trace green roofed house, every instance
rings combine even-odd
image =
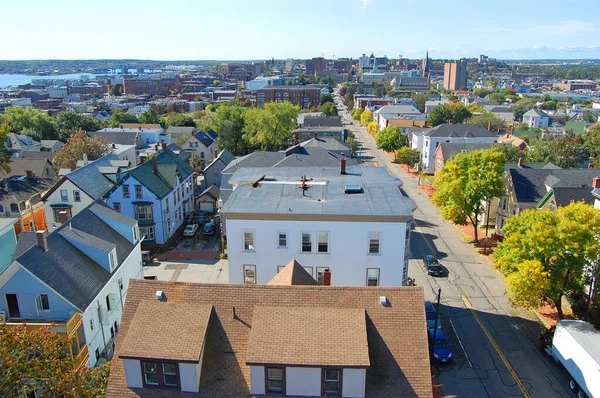
[[[148,161],[124,173],[118,183],[105,195],[106,203],[116,211],[138,220],[141,235],[146,237],[143,243],[144,248],[161,245],[167,242],[183,224],[184,219],[194,210],[193,195],[194,190],[193,181],[193,168],[189,165],[178,155],[171,150],[167,150],[160,153]]]

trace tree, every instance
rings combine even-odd
[[[238,105],[230,107],[222,105],[216,110],[212,125],[215,131],[217,132],[219,140],[218,140],[220,149],[226,148],[234,154],[240,154],[244,153],[249,149],[247,144],[243,137],[245,124],[244,119],[244,115],[247,110],[247,108]]]
[[[583,145],[589,152],[590,157],[594,160],[594,164],[598,167],[600,166],[600,126],[594,126],[580,136],[582,141]]]
[[[212,81],[213,85],[213,86],[217,86],[220,85],[221,81],[217,79],[216,79]]]
[[[506,277],[508,286],[507,291],[514,303],[530,308],[546,304],[556,307],[559,318],[563,319],[562,299],[572,291],[582,290],[583,271],[586,267],[586,259],[596,259],[600,251],[600,242],[596,239],[600,226],[600,214],[590,205],[580,202],[575,202],[560,208],[554,213],[549,210],[528,210],[507,219],[503,228],[504,240],[499,243],[494,253],[495,264]]]
[[[333,97],[331,94],[327,94],[325,95],[321,94],[320,96],[320,100],[319,105],[321,106],[325,104],[326,103],[333,103],[334,101]]]
[[[338,116],[338,111],[336,107],[333,102],[328,102],[324,104],[318,109],[322,112],[323,117],[324,116]]]
[[[431,110],[428,119],[428,124],[433,127],[446,123],[450,122],[452,119],[452,112],[448,106],[444,105],[440,105]]]
[[[362,126],[367,126],[369,122],[371,122],[373,119],[372,113],[370,110],[366,109],[365,109],[360,116],[360,122]]]
[[[473,95],[478,97],[483,98],[490,94],[491,94],[492,90],[485,88],[477,88],[473,90]]]
[[[418,150],[410,148],[411,147],[404,146],[397,151],[396,156],[396,160],[399,164],[403,164],[407,166],[407,172],[410,166],[412,167],[420,161],[420,154]]]
[[[434,181],[434,186],[437,191],[431,200],[440,208],[442,216],[458,225],[466,225],[470,222],[474,229],[474,240],[478,243],[478,232],[477,228],[480,216],[484,210],[484,202],[500,196],[503,190],[504,155],[500,151],[488,149],[489,150],[478,150],[467,153],[460,153],[452,157],[440,171]]]
[[[96,131],[101,129],[105,126],[101,121],[90,116],[83,115],[70,111],[63,111],[56,114],[54,121],[55,129],[58,134],[58,138],[63,141],[66,141],[71,134],[78,130],[89,131]],[[132,118],[137,121],[135,117]]]
[[[360,121],[361,119],[362,113],[365,111],[361,108],[357,108],[352,110],[351,115],[352,119],[357,120],[355,121]]]
[[[501,152],[504,154],[506,162],[517,162],[521,158],[526,158],[526,153],[517,147],[510,144],[506,144],[498,143],[500,144],[495,144],[491,147]]]
[[[498,104],[502,104],[506,101],[506,97],[502,93],[496,92],[489,94],[489,100]]]
[[[497,132],[501,131],[505,131],[506,127],[506,124],[503,119],[500,118],[491,113],[484,113],[484,114],[472,117],[469,121],[469,123],[488,129],[491,131]]]
[[[141,114],[138,118],[139,123],[146,124],[159,124],[159,117],[155,111],[151,109],[149,109]]]
[[[192,117],[186,114],[178,113],[172,113],[167,119],[168,126],[181,127],[196,127],[196,123]]]
[[[424,113],[425,111],[425,103],[428,99],[428,96],[425,94],[412,94],[410,98],[417,104],[417,108],[420,112]]]
[[[383,150],[387,152],[393,152],[396,159],[396,151],[405,145],[405,136],[401,132],[399,128],[394,126],[390,126],[383,129],[378,132],[376,139],[376,144],[378,148]]]
[[[546,141],[537,141],[526,153],[526,157],[528,161],[541,162],[550,162],[562,168],[567,168],[580,167],[588,161],[590,157],[590,151],[586,145],[582,142],[582,136],[576,136],[572,132],[568,132],[562,137],[557,139]]]
[[[377,122],[373,121],[371,122],[369,122],[367,126],[367,130],[368,132],[373,134],[377,132],[379,128],[379,126]]]
[[[253,108],[246,111],[244,115],[245,124],[243,137],[249,144],[260,146],[263,150],[276,149],[281,149],[290,139],[292,130],[297,126],[296,119],[300,108],[288,102],[269,102],[262,108]]]
[[[103,397],[105,393],[109,371],[109,365],[105,364],[99,367],[91,368],[84,366],[74,370],[69,353],[70,341],[65,337],[50,331],[49,327],[31,328],[24,325],[10,326],[4,323],[0,323],[0,395],[6,397],[18,397],[31,394],[39,390],[43,391],[44,396],[76,398],[81,397]]]
[[[468,119],[472,117],[471,112],[466,108],[462,102],[457,102],[447,105],[452,113],[452,117],[451,122],[459,124],[464,122]]]
[[[350,149],[351,155],[352,157],[358,150],[359,146],[357,141],[351,136],[350,136],[346,139],[346,143],[349,145]]]
[[[64,146],[57,151],[54,160],[54,166],[56,169],[65,168],[69,168],[72,161],[82,160],[84,154],[86,154],[89,161],[95,160],[103,156],[110,151],[111,147],[102,136],[89,137],[83,130],[78,130],[71,135]]]
[[[109,123],[110,127],[114,128],[118,128],[121,124],[126,123],[138,123],[138,119],[135,116],[125,113],[122,109],[116,108],[111,111],[111,118],[109,119]]]
[[[0,170],[5,171],[3,172],[9,173],[11,169],[10,163],[11,155],[12,155],[9,149],[6,145],[0,145]],[[0,143],[6,142],[9,138],[10,126],[3,122],[0,126]]]
[[[121,96],[122,93],[121,92],[120,85],[114,85],[116,86],[111,86],[109,90],[109,95],[112,96]]]
[[[57,139],[58,137],[52,118],[47,113],[43,113],[31,107],[24,108],[18,107],[9,107],[6,110],[4,115],[0,115],[0,124],[4,123],[8,125],[9,132],[26,134],[37,140],[46,139],[46,140]]]

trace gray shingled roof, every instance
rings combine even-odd
[[[202,131],[201,131],[194,134],[194,138],[195,138],[199,141],[206,147],[208,147],[213,144],[214,141],[211,138],[208,134]]]
[[[98,167],[110,167],[114,165],[110,162],[113,160],[119,160],[117,156],[111,153],[69,173],[66,178],[74,183],[85,192],[94,199],[100,198],[113,187],[114,183],[102,174]]]
[[[213,141],[217,140],[218,136],[218,134],[212,129],[210,129],[205,132]]]
[[[477,137],[479,138],[484,137],[497,137],[496,134],[476,125],[468,124],[453,124],[445,123],[424,131],[424,135],[432,137],[462,137],[466,138]]]
[[[31,180],[24,179],[22,180],[17,180],[10,178],[12,179],[7,179],[0,183],[0,204],[6,205],[29,199],[34,195],[49,190],[56,182],[54,179],[41,179],[35,178]]]
[[[524,169],[515,168],[507,170],[511,176],[514,188],[515,194],[519,203],[530,203],[537,204],[543,197],[547,193],[546,184],[550,183],[555,187],[588,187],[587,189],[591,191],[592,187],[592,179],[600,174],[600,169]]]
[[[304,117],[302,127],[322,127],[326,126],[333,127],[341,127],[342,125],[341,117],[337,116],[320,116],[316,117]]]
[[[493,144],[491,143],[444,143],[446,142],[440,144],[443,157],[445,161],[449,160],[452,157],[457,154],[464,152],[466,153],[478,150],[491,148]]]
[[[27,170],[33,171],[37,177],[45,177],[44,169],[52,167],[50,161],[46,159],[26,159],[21,158],[17,159],[11,159],[10,163],[11,171],[8,173],[1,172],[1,177],[18,176],[25,176]]]
[[[167,134],[189,134],[191,135],[196,129],[195,127],[181,126],[170,126],[166,131]]]
[[[48,251],[43,253],[38,246],[34,245],[15,258],[26,269],[82,311],[86,309],[109,280],[111,275],[108,271],[78,250],[61,235],[61,231],[68,230],[70,225],[72,229],[80,231],[96,238],[85,243],[94,246],[99,240],[116,245],[118,267],[122,264],[134,248],[134,245],[94,214],[90,208],[85,208],[55,231],[47,235]],[[27,236],[27,242],[31,244],[31,239]]]
[[[313,138],[302,142],[299,144],[303,147],[317,147],[325,149],[331,151],[342,151],[349,155],[350,146],[334,137],[319,137],[317,138]]]
[[[32,247],[36,245],[37,241],[36,232],[24,231],[20,233],[15,251],[13,254],[13,260],[20,256]]]
[[[87,135],[91,137],[98,136],[105,138],[108,143],[112,143],[122,145],[137,145],[138,143],[139,131],[101,131],[95,132],[87,132]]]
[[[184,160],[188,159],[191,155],[188,151],[183,150],[181,147],[174,143],[172,143],[167,146],[167,148],[177,154],[180,158]]]
[[[566,206],[573,202],[578,202],[582,201],[587,204],[594,205],[595,199],[592,194],[591,187],[555,187],[553,190],[556,203],[557,206]]]

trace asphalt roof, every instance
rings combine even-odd
[[[591,187],[554,187],[553,190],[556,203],[557,206],[566,206],[573,202],[578,202],[582,201],[587,204],[594,205],[595,199],[591,192]]]
[[[57,182],[53,179],[34,178],[30,180],[26,179],[18,179],[9,178],[0,183],[0,204],[7,205],[5,204],[17,203],[21,201],[30,199],[34,195],[38,193],[42,193],[50,189]]]
[[[544,196],[547,192],[546,185],[554,187],[589,187],[588,190],[592,190],[592,179],[600,174],[600,169],[525,169],[513,168],[508,170],[511,176],[514,188],[515,194],[519,203],[532,203],[537,204]]]
[[[167,134],[192,134],[196,129],[195,127],[187,126],[170,126],[166,131]]]
[[[365,167],[347,167],[347,174],[341,175],[338,167],[307,167],[300,169],[293,167],[283,168],[241,168],[228,181],[234,185],[239,184],[222,207],[222,213],[301,214],[320,214],[366,216],[398,216],[412,218],[412,212],[416,206],[414,201],[402,195],[399,189],[402,183],[399,179],[391,177],[385,168]],[[345,194],[346,185],[359,185],[363,192],[355,194]],[[307,183],[310,187],[304,196],[300,184],[300,179],[304,174],[309,179]],[[265,175],[274,178],[276,181],[263,181],[256,189],[250,184]]]
[[[96,136],[103,137],[108,143],[112,143],[122,145],[135,145],[140,144],[141,140],[139,137],[139,130],[131,131],[105,131],[101,130],[97,132],[87,132],[87,136],[94,137]]]
[[[113,187],[114,183],[103,174],[99,168],[100,167],[110,167],[114,165],[110,162],[114,160],[119,160],[117,156],[111,153],[69,173],[65,177],[76,185],[94,199],[100,198]]]
[[[200,131],[196,133],[192,136],[195,138],[199,141],[206,147],[208,147],[214,143],[214,140],[206,133],[202,131]]]
[[[345,152],[349,155],[350,146],[344,142],[341,141],[336,138],[332,137],[318,137],[316,138],[312,138],[308,140],[304,141],[299,144],[302,147],[317,147],[325,149],[329,151],[340,151]]]
[[[11,159],[10,163],[11,171],[8,173],[1,172],[1,177],[18,176],[25,176],[27,170],[33,171],[37,177],[44,177],[45,175],[44,171],[46,167],[50,168],[51,164],[49,160],[45,159],[27,159],[20,158],[16,159]]]
[[[455,155],[464,152],[466,153],[478,150],[491,148],[493,144],[491,143],[448,143],[444,142],[440,144],[443,157],[446,161]]]
[[[13,257],[26,269],[82,311],[88,307],[110,278],[111,274],[70,243],[63,235],[68,234],[69,228],[95,238],[87,240],[85,244],[95,247],[102,242],[101,250],[107,243],[116,246],[118,266],[122,264],[134,248],[134,245],[94,214],[94,208],[89,207],[82,210],[55,231],[47,235],[48,251],[44,252],[35,244],[26,250],[19,249],[20,255]],[[32,244],[31,236],[27,236],[27,244]]]
[[[337,127],[341,127],[342,125],[341,117],[337,116],[316,116],[318,117],[310,116],[303,117],[302,127],[312,127],[316,126],[320,127],[324,126]]]
[[[479,137],[477,138],[486,137],[498,137],[495,133],[491,132],[486,129],[476,125],[468,124],[455,124],[445,123],[424,131],[424,136],[437,137],[461,137],[468,138]]]
[[[266,284],[269,285],[318,285],[318,284],[311,274],[309,274],[294,258]]]

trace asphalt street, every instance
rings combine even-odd
[[[501,276],[485,258],[481,256],[467,243],[454,225],[442,219],[425,194],[417,187],[416,180],[408,175],[400,166],[392,163],[386,153],[377,149],[374,141],[357,122],[353,122],[336,97],[336,101],[344,122],[362,145],[362,158],[378,167],[386,167],[391,175],[401,179],[403,183],[402,190],[417,203],[418,207],[414,213],[416,224],[411,239],[412,258],[409,262],[409,276],[415,279],[417,285],[425,287],[425,299],[434,302],[439,288],[442,292],[440,310],[442,328],[447,336],[455,358],[451,364],[433,364],[433,371],[445,397],[574,397],[568,388],[569,374],[538,348],[537,339],[542,327],[531,312],[510,305]],[[445,268],[445,275],[441,277],[427,276],[421,260],[427,253],[436,255]]]

